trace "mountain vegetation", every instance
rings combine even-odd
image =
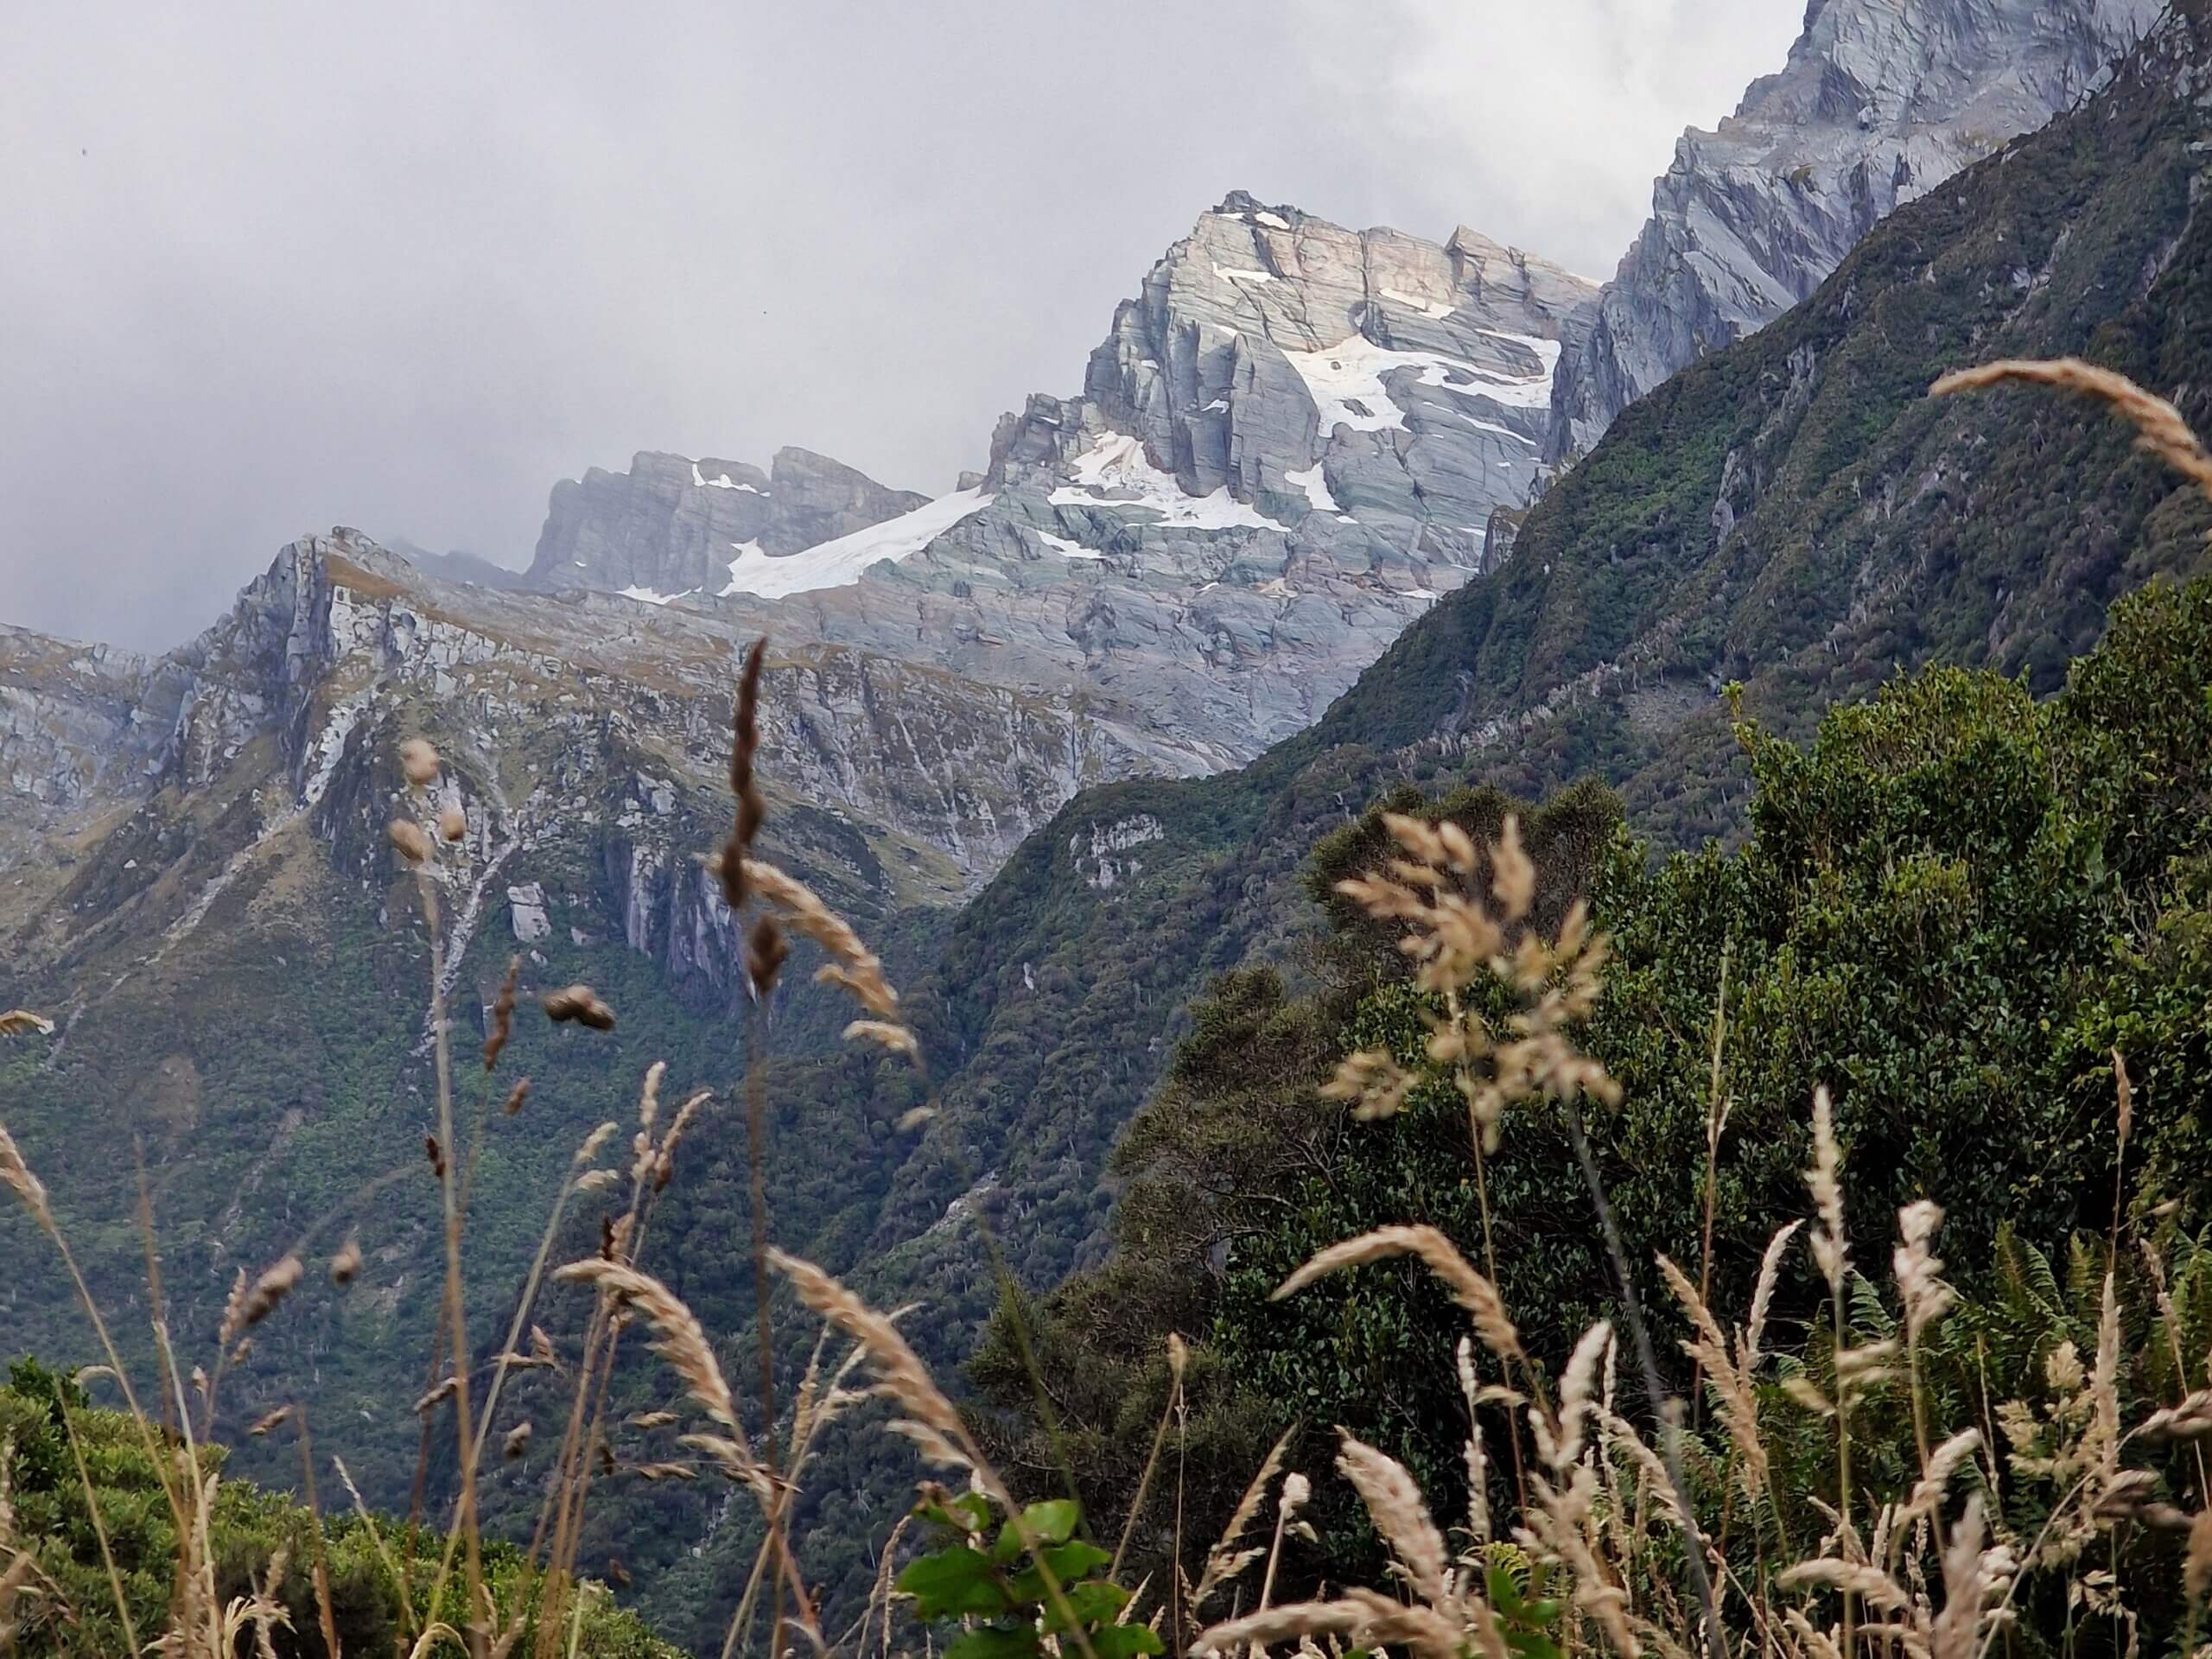
[[[1581,905],[1611,950],[1581,1044],[1620,1090],[1618,1109],[1592,1109],[1591,1143],[1648,1304],[1670,1300],[1655,1261],[1694,1264],[1701,1295],[1733,1306],[1749,1301],[1768,1239],[1801,1209],[1808,1099],[1826,1086],[1855,1172],[1848,1219],[1863,1236],[1917,1196],[1942,1195],[1955,1282],[1993,1308],[2081,1242],[2204,1214],[2212,1158],[2202,1098],[2212,991],[2212,578],[2125,601],[2108,637],[2049,702],[1991,672],[1933,669],[1830,715],[1806,747],[1740,725],[1756,785],[1745,844],[1657,858],[1586,785],[1522,817],[1543,877],[1529,925],[1545,937]],[[1408,791],[1320,844],[1307,879],[1336,921],[1320,982],[1300,995],[1267,969],[1218,981],[1116,1156],[1127,1179],[1111,1260],[1001,1319],[976,1369],[989,1394],[1030,1421],[1007,1459],[1045,1478],[1064,1461],[1094,1510],[1122,1513],[1138,1484],[1142,1427],[1166,1408],[1169,1332],[1194,1344],[1177,1397],[1191,1417],[1183,1536],[1211,1537],[1268,1443],[1289,1430],[1310,1465],[1332,1425],[1396,1455],[1447,1506],[1465,1503],[1464,1431],[1449,1294],[1417,1270],[1371,1274],[1341,1294],[1273,1301],[1274,1287],[1337,1238],[1414,1221],[1481,1248],[1531,1350],[1556,1357],[1618,1300],[1607,1257],[1556,1101],[1517,1109],[1503,1148],[1471,1142],[1454,1067],[1431,1058],[1445,1007],[1379,926],[1338,894],[1396,851],[1383,826],[1393,813],[1493,842],[1514,807],[1494,791],[1428,801]],[[1403,1072],[1403,1100],[1383,1123],[1357,1122],[1325,1086],[1348,1049],[1380,1052]],[[2112,1069],[2118,1052],[2130,1073],[2132,1133],[2117,1166]],[[1335,1532],[1338,1552],[1309,1568],[1337,1582],[1377,1569]],[[1033,1410],[1025,1343],[1054,1384],[1049,1422]],[[1167,1496],[1154,1496],[1143,1522],[1156,1541],[1172,1532]],[[1785,1285],[1774,1317],[1805,1314]]]

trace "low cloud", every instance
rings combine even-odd
[[[526,563],[551,481],[652,447],[762,459],[786,442],[824,450],[900,486],[939,491],[982,458],[994,417],[1033,390],[1072,391],[1117,302],[1200,210],[1235,187],[1338,220],[1440,235],[1460,221],[1603,277],[1640,220],[1678,129],[1724,114],[1752,73],[1777,67],[1797,23],[1793,0],[1557,0],[1533,8],[1487,0],[1151,0],[1109,8],[978,3],[677,5],[628,13],[571,3],[463,9],[400,1],[348,16],[283,5],[50,7],[14,33],[0,81],[0,165],[11,200],[10,253],[0,267],[7,361],[0,379],[0,569],[11,622],[159,649],[203,626],[286,539],[335,523]]]

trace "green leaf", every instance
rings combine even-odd
[[[1071,1586],[1098,1568],[1109,1564],[1111,1558],[1108,1553],[1084,1541],[1073,1541],[1043,1552],[1042,1560],[1063,1589]],[[1011,1587],[1017,1600],[1039,1605],[1047,1602],[1050,1594],[1043,1573],[1034,1566],[1014,1579]]]
[[[1030,1533],[1041,1542],[1050,1545],[1064,1544],[1071,1537],[1079,1518],[1079,1506],[1071,1499],[1056,1499],[1029,1505],[1024,1511],[1024,1521]]]
[[[1097,1659],[1139,1659],[1139,1656],[1157,1656],[1164,1650],[1160,1637],[1146,1625],[1132,1624],[1110,1624],[1090,1632],[1090,1643]]]
[[[914,1598],[917,1616],[925,1620],[944,1619],[970,1614],[1002,1612],[1008,1607],[1005,1588],[994,1578],[991,1564],[982,1553],[961,1544],[916,1560],[901,1573],[895,1583],[898,1590]]]
[[[942,1503],[926,1502],[917,1505],[914,1512],[917,1516],[965,1535],[981,1533],[989,1526],[991,1513],[988,1501],[981,1493],[970,1492]]]
[[[1128,1592],[1106,1580],[1093,1580],[1063,1586],[1067,1611],[1063,1614],[1059,1602],[1046,1593],[1045,1628],[1052,1632],[1065,1631],[1074,1626],[1089,1627],[1109,1623],[1128,1600]]]
[[[1523,1620],[1525,1605],[1520,1590],[1511,1573],[1503,1564],[1492,1564],[1488,1567],[1486,1577],[1489,1598],[1492,1604],[1509,1622],[1518,1624]]]
[[[1009,1630],[985,1626],[963,1632],[946,1649],[946,1659],[1033,1659],[1042,1652],[1038,1631],[1029,1627]]]

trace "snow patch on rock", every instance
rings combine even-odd
[[[729,563],[730,579],[722,594],[749,593],[770,598],[853,584],[874,563],[906,560],[957,523],[988,506],[995,498],[978,488],[955,492],[898,518],[790,556],[779,557],[765,553],[756,543],[735,543],[739,556]]]

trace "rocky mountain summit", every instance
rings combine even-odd
[[[1026,696],[1082,702],[1128,734],[1134,770],[1193,776],[1236,764],[1310,723],[1413,619],[1494,559],[1499,535],[1534,496],[1554,364],[1588,330],[1596,291],[1559,268],[1460,228],[1441,245],[1384,229],[1357,232],[1234,193],[1156,264],[1091,358],[1079,396],[1035,396],[993,435],[987,468],[935,502],[896,497],[832,462],[785,450],[772,474],[717,460],[641,454],[627,475],[597,473],[556,487],[531,580],[542,588],[591,588],[724,617],[737,628],[918,662]],[[831,501],[836,512],[794,513],[791,499]]]
[[[2093,92],[2164,9],[2160,0],[1813,0],[1784,69],[1752,84],[1735,114],[1710,132],[1692,129],[1679,141],[1671,168],[1655,182],[1653,213],[1605,290],[1593,328],[1560,359],[1548,439],[1549,460],[1583,454],[1623,409],[1696,359],[1752,332],[1808,298],[1878,221]]]
[[[591,468],[581,480],[564,480],[555,486],[527,581],[542,590],[588,586],[652,601],[718,594],[727,583],[731,549],[749,548],[769,557],[790,555],[911,512],[928,500],[921,494],[889,489],[854,468],[803,448],[786,448],[775,454],[767,472],[743,462],[645,452],[636,454],[626,474]]]

